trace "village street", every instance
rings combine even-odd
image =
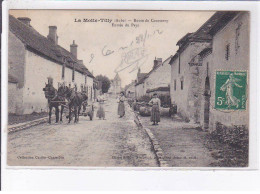
[[[96,116],[92,122],[88,117],[81,116],[79,124],[67,124],[67,120],[59,124],[43,124],[24,130],[8,134],[8,165],[59,166],[82,166],[89,167],[94,166],[105,167],[138,167],[156,167],[158,164],[154,150],[147,134],[144,129],[138,128],[134,121],[134,114],[126,104],[126,116],[120,119],[117,114],[117,101],[113,98],[109,98],[105,105],[106,115],[106,120],[99,120]],[[210,152],[204,147],[202,138],[204,138],[203,133],[190,128],[188,124],[180,120],[173,120],[163,117],[159,126],[152,126],[148,117],[140,117],[143,127],[150,129],[162,150],[164,155],[162,159],[170,166],[177,167],[194,167],[209,166],[215,160],[210,156]]]
[[[61,124],[43,124],[25,130],[12,133],[8,135],[8,165],[12,165],[55,166],[80,166],[89,167],[93,166],[104,167],[102,166],[111,167],[133,167],[137,166],[156,167],[157,163],[155,158],[155,154],[151,151],[151,144],[147,135],[143,130],[138,129],[134,121],[134,116],[127,104],[125,117],[120,120],[117,114],[117,104],[116,99],[110,99],[105,103],[106,116],[106,120],[100,120],[96,117],[91,121],[86,117],[81,116],[78,124],[67,124],[66,120]]]

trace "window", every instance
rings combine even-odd
[[[184,85],[184,81],[182,79],[181,81],[181,90],[183,90]]]
[[[230,56],[230,44],[227,44],[225,50],[225,59],[228,60],[229,60]]]
[[[174,81],[174,91],[176,91],[177,85],[177,83],[175,79]]]
[[[237,54],[240,47],[240,44],[239,39],[240,33],[241,23],[237,25],[239,26],[236,28],[235,46],[235,48],[236,54]]]

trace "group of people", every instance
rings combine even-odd
[[[158,124],[160,121],[160,112],[161,102],[157,95],[158,94],[153,94],[153,96],[151,100],[150,100],[148,104],[152,107],[151,111],[151,115],[150,119],[153,124],[154,125],[158,125]],[[97,112],[97,116],[100,120],[101,119],[105,120],[105,113],[104,106],[105,98],[103,93],[101,92],[99,96],[97,98],[98,103],[99,103]],[[125,116],[125,101],[127,101],[127,99],[125,96],[124,92],[120,92],[120,93],[117,103],[118,101],[118,112],[117,110],[120,119],[121,118]]]
[[[105,119],[105,112],[104,107],[105,97],[103,93],[101,91],[100,94],[97,98],[98,106],[97,114],[96,116],[100,119],[106,120]],[[124,93],[125,92],[121,92],[119,97],[118,100],[118,112],[119,118],[122,118],[125,114],[125,105],[124,103],[126,100]]]

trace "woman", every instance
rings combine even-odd
[[[105,118],[104,103],[105,99],[103,94],[102,93],[101,91],[100,94],[97,98],[97,100],[99,104],[99,106],[97,112],[97,116],[99,119],[103,118],[101,119],[105,120]]]
[[[125,107],[124,103],[125,99],[124,92],[120,92],[120,95],[118,103],[119,103],[118,106],[118,114],[120,117],[118,118],[122,118],[125,114]]]
[[[153,125],[158,125],[158,122],[160,122],[160,108],[161,102],[159,98],[158,98],[156,93],[155,93],[150,101],[149,104],[150,105],[152,106],[151,117],[151,122],[153,122]]]

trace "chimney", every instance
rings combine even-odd
[[[57,27],[58,26],[49,26],[49,33],[47,37],[50,41],[51,40],[56,46],[58,43],[57,28]]]
[[[162,58],[155,58],[154,63],[153,69],[154,69],[158,66],[162,64]]]
[[[70,45],[70,51],[75,58],[77,58],[77,46],[79,46],[75,44],[75,40],[73,40],[73,44]]]
[[[28,26],[30,26],[30,23],[31,19],[27,17],[18,17],[17,19],[22,22]]]

